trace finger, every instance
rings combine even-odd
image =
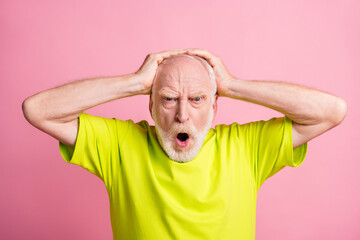
[[[187,52],[192,55],[195,55],[203,57],[207,59],[212,59],[210,58],[216,57],[208,51],[204,49],[193,48],[191,49],[187,49]]]
[[[174,49],[165,51],[159,53],[163,58],[167,58],[171,56],[180,54],[184,54],[186,53],[186,49]]]
[[[189,55],[193,55],[201,57],[208,61],[211,66],[214,67],[217,63],[217,57],[209,52],[210,51],[204,50],[206,49],[190,48],[192,49],[188,49],[187,52]]]
[[[180,49],[173,49],[160,52],[156,53],[156,55],[157,63],[159,64],[167,58],[171,57],[172,56],[182,54],[186,54],[186,49],[182,48]]]

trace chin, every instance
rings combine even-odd
[[[207,128],[197,134],[197,138],[190,140],[194,143],[186,149],[176,149],[174,145],[176,145],[176,143],[174,143],[173,138],[166,136],[167,135],[161,128],[157,127],[155,127],[157,135],[157,137],[162,148],[169,158],[174,161],[181,163],[184,163],[189,162],[195,158],[199,153],[203,145],[206,136],[210,128]]]
[[[174,124],[169,131],[164,131],[159,125],[156,116],[154,106],[152,112],[155,125],[155,129],[159,143],[164,151],[171,160],[181,163],[185,163],[191,161],[198,156],[203,145],[206,137],[211,127],[214,112],[210,111],[207,122],[202,130],[197,130],[192,126],[188,126],[184,131],[177,129]],[[190,140],[189,146],[183,148],[179,147],[175,139],[179,133],[187,133]],[[183,139],[180,141],[184,141]]]
[[[169,146],[163,147],[164,150],[167,154],[170,159],[181,163],[189,162],[195,158],[199,153],[202,147],[203,143],[204,142],[198,143],[194,144],[194,145],[191,149],[185,150],[176,150],[172,147]]]

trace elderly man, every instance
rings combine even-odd
[[[287,83],[240,80],[229,74],[220,58],[203,49],[176,49],[148,55],[143,64],[136,73],[122,76],[92,79],[74,82],[38,93],[22,102],[24,115],[31,124],[59,140],[59,145],[62,156],[66,161],[80,166],[93,173],[103,180],[109,194],[111,219],[114,239],[255,239],[255,223],[257,191],[265,180],[286,166],[298,167],[303,161],[307,150],[307,142],[341,123],[347,112],[346,102],[338,97],[319,91]],[[284,117],[244,124],[218,125],[214,129],[210,128],[217,111],[217,99],[220,95],[263,105],[283,113]],[[151,127],[146,121],[135,122],[98,117],[83,113],[87,109],[106,102],[139,94],[150,94],[149,109],[156,125]]]

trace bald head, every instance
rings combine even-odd
[[[212,68],[208,62],[204,59],[200,57],[196,56],[192,56],[185,54],[178,55],[172,56],[166,59],[159,65],[153,84],[152,88],[152,92],[159,90],[155,87],[162,81],[181,82],[190,80],[194,83],[194,87],[198,87],[201,82],[205,83],[210,82],[212,89],[213,96],[217,90],[215,76]]]

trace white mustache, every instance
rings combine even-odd
[[[193,125],[188,124],[184,124],[174,123],[169,130],[168,133],[169,136],[175,136],[179,133],[186,133],[190,136],[195,137],[198,131],[197,130]]]

